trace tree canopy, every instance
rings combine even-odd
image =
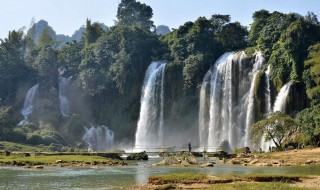
[[[276,112],[265,118],[252,125],[250,131],[252,136],[253,142],[258,143],[262,138],[265,142],[266,141],[272,140],[277,147],[280,148],[282,147],[282,144],[285,139],[290,139],[294,134],[298,132],[299,126],[296,121],[289,116],[280,112]]]

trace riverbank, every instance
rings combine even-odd
[[[218,175],[196,174],[168,174],[166,175],[160,175],[150,176],[147,184],[139,186],[134,187],[134,189],[199,189],[234,189],[240,190],[253,189],[251,190],[260,189],[268,190],[281,189],[285,190],[308,189],[320,189],[320,176],[289,175],[278,175],[260,174],[238,175]]]
[[[108,166],[118,166],[129,165],[125,161],[115,158],[116,156],[112,153],[100,153],[102,154],[96,153],[40,153],[32,154],[24,152],[14,152],[9,155],[11,156],[0,155],[0,166],[17,166],[27,168],[33,168],[40,169],[46,166],[53,166],[64,167],[68,166],[73,167],[87,167]]]
[[[320,148],[310,148],[306,149],[299,149],[287,151],[275,152],[258,154],[246,155],[239,155],[235,158],[227,159],[222,160],[222,163],[233,164],[239,164],[245,166],[292,166],[315,165],[320,165]]]

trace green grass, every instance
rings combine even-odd
[[[287,183],[295,181],[299,181],[301,178],[305,178],[308,176],[302,175],[295,175],[287,174],[283,175],[265,174],[257,174],[235,175],[232,174],[228,175],[215,175],[213,179],[212,176],[214,175],[200,174],[196,174],[187,173],[183,174],[174,174],[158,175],[150,176],[149,179],[149,183],[157,185],[170,184],[174,184],[178,183],[185,184],[199,183],[210,184],[222,183],[241,182],[278,182]]]
[[[0,141],[0,147],[7,150],[12,151],[42,151],[43,149],[38,147],[32,146],[30,146],[22,144],[11,142],[4,141]]]
[[[182,174],[176,174],[158,175],[150,176],[149,179],[149,183],[160,185],[164,184],[179,183],[196,183],[207,182],[208,179],[206,174],[199,174],[186,173]]]
[[[246,181],[263,182],[288,182],[297,181],[301,178],[305,178],[308,176],[304,175],[285,174],[246,174],[242,175],[231,174],[227,175],[219,175],[219,177],[226,179],[234,179]]]
[[[252,183],[243,183],[239,182],[241,183],[225,184],[217,184],[213,185],[207,189],[216,190],[301,190],[304,188],[299,188],[290,186],[289,184],[281,183],[268,182]]]
[[[91,162],[95,161],[99,162],[100,161],[105,161],[109,159],[103,157],[97,156],[93,156],[73,155],[62,155],[42,156],[31,156],[27,157],[17,156],[12,155],[14,156],[0,156],[0,162],[9,162],[14,161],[18,162],[35,163],[41,163],[45,164],[50,163],[55,163],[57,159],[58,160],[62,160],[68,162],[74,161]]]

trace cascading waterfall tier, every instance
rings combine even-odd
[[[249,146],[251,143],[250,132],[250,127],[254,121],[254,94],[255,80],[258,72],[262,69],[264,61],[264,57],[263,57],[261,52],[257,52],[255,55],[255,63],[254,63],[252,71],[248,74],[252,77],[251,79],[251,83],[250,87],[249,96],[247,100],[248,101],[248,105],[246,115],[246,122],[245,135],[243,140],[244,142],[244,146]]]
[[[66,78],[59,76],[58,80],[59,84],[59,95],[60,107],[60,111],[63,116],[68,117],[70,112],[69,109],[69,102],[67,97],[67,93],[69,85],[71,78],[72,77]]]
[[[273,112],[279,111],[285,113],[286,109],[286,99],[290,91],[290,88],[292,84],[292,82],[290,81],[281,88],[280,91],[277,96],[276,99],[275,104],[274,102]]]
[[[151,148],[161,146],[163,145],[163,117],[164,95],[164,87],[165,67],[166,63],[162,62],[152,62],[149,66],[146,72],[141,96],[141,103],[140,112],[135,139],[135,150],[138,151],[146,150],[146,148],[149,152]]]
[[[266,87],[265,92],[266,110],[265,109],[266,116],[267,116],[272,113],[271,93],[270,84],[270,65],[268,65],[267,70],[265,72],[265,85]],[[260,148],[264,151],[268,151],[269,147],[273,145],[273,143],[270,139],[270,141],[265,141],[265,133],[261,139],[260,144]]]
[[[111,150],[114,144],[114,132],[110,130],[109,129],[109,128],[103,125],[101,126],[94,126],[92,124],[90,128],[85,127],[85,134],[82,139],[83,140],[84,140],[88,147],[88,151],[104,151]]]
[[[18,124],[18,126],[23,126],[28,120],[29,115],[31,115],[33,111],[34,104],[34,100],[36,95],[38,91],[39,84],[36,84],[28,90],[25,98],[23,110],[22,108],[21,113],[24,117],[24,120],[20,121]]]
[[[227,141],[230,148],[242,147],[250,143],[249,127],[252,123],[254,119],[252,115],[254,111],[254,82],[256,74],[262,69],[264,63],[264,59],[261,53],[257,52],[255,55],[255,62],[253,66],[250,62],[246,60],[246,56],[244,52],[229,52],[221,56],[207,73],[204,78],[200,92],[199,126],[200,147],[214,152],[223,141]]]

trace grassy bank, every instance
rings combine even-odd
[[[16,151],[27,151],[25,152],[32,151],[44,151],[43,147],[33,146],[26,145],[17,143],[4,141],[0,141],[0,150],[3,149],[1,150]]]
[[[41,165],[44,166],[78,166],[76,167],[83,166],[115,166],[128,165],[123,160],[113,159],[108,158],[100,156],[78,155],[57,155],[35,156],[18,156],[12,155],[10,156],[0,156],[0,166],[22,166],[26,167],[37,166]]]
[[[279,175],[259,174],[237,175],[218,175],[196,174],[169,174],[167,175],[160,175],[150,176],[147,185],[141,187],[140,189],[183,189],[187,188],[196,189],[225,189],[229,190],[234,189],[240,190],[245,189],[250,189],[254,190],[259,189],[272,190],[277,189],[319,189],[320,181],[320,176],[289,175]]]
[[[88,152],[84,150],[80,151],[72,152],[45,152],[46,147],[40,146],[31,146],[10,142],[0,141],[0,166],[24,166],[26,167],[43,165],[41,166],[82,166],[101,165],[108,166],[127,165],[120,157],[118,153],[109,152]]]

